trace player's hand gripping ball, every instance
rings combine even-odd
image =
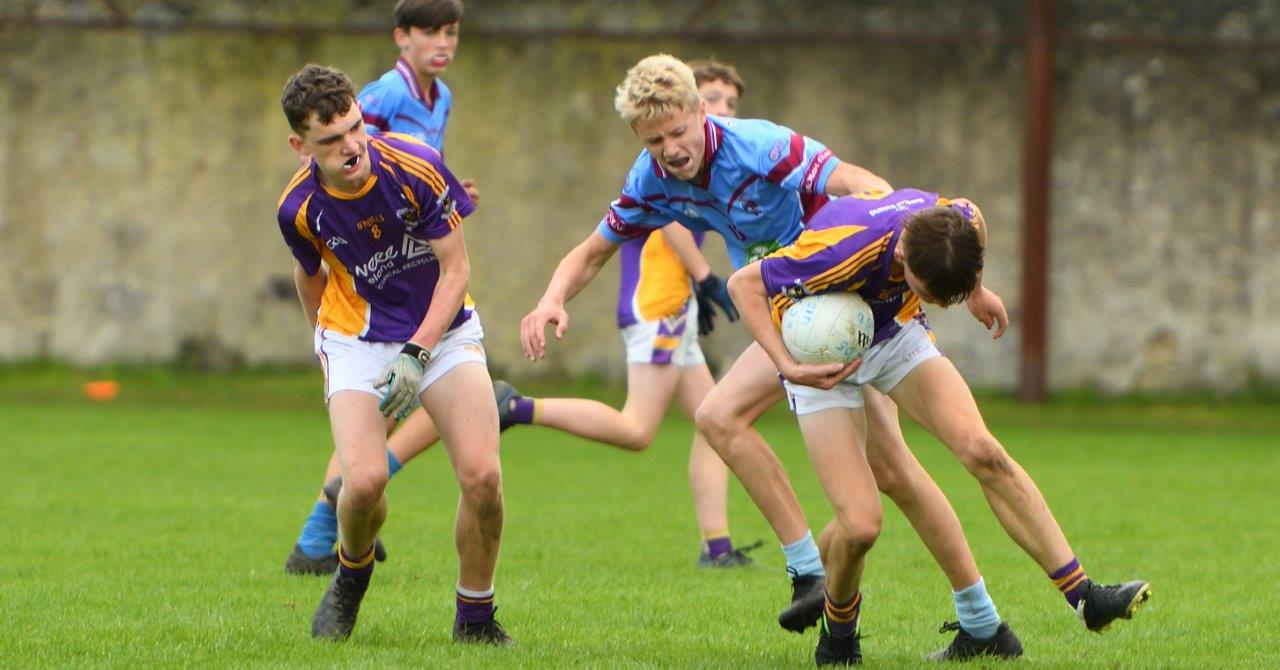
[[[789,308],[782,317],[781,330],[784,343],[796,362],[813,364],[828,363],[849,363],[862,356],[872,342],[875,326],[872,310],[863,299],[854,293],[834,292],[804,297]]]

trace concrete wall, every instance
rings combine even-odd
[[[1021,89],[1020,2],[806,3],[807,12],[779,2],[714,3],[701,15],[692,4],[528,3],[470,1],[459,58],[446,76],[456,96],[446,149],[455,173],[478,179],[485,199],[466,227],[492,363],[506,374],[622,374],[621,345],[611,321],[617,278],[612,268],[572,305],[573,329],[550,361],[531,366],[518,355],[517,321],[531,308],[560,256],[591,230],[616,192],[639,145],[611,109],[612,89],[637,59],[660,49],[690,58],[710,55],[737,63],[749,85],[742,114],[773,119],[824,141],[839,155],[906,185],[971,197],[985,208],[993,235],[986,281],[1006,298],[1015,327],[994,344],[962,309],[930,314],[944,347],[977,386],[1011,388],[1016,380],[1019,304]],[[282,82],[306,61],[342,66],[359,85],[389,68],[396,54],[388,36],[365,29],[236,34],[218,30],[34,28],[11,19],[77,20],[101,16],[101,2],[19,2],[0,14],[0,120],[0,315],[0,362],[46,357],[78,364],[186,360],[211,364],[310,361],[310,340],[287,277],[291,261],[274,224],[274,203],[296,164],[278,102]],[[1280,55],[1264,41],[1279,37],[1274,3],[1223,2],[1138,13],[1123,2],[1058,3],[1065,38],[1057,62],[1049,375],[1052,387],[1095,387],[1110,391],[1195,388],[1233,389],[1250,382],[1280,383],[1280,262],[1280,202],[1273,186],[1280,164]],[[380,22],[387,3],[119,2],[133,17],[159,21],[276,20],[335,25]],[[657,40],[641,35],[552,37],[567,29],[599,32],[695,28],[745,32],[774,31],[839,28],[864,38]],[[1199,39],[1245,39],[1267,47],[1231,49],[1106,40],[1132,34]],[[722,325],[707,347],[726,363],[747,339],[741,328]],[[712,238],[712,262],[727,271],[722,246]]]

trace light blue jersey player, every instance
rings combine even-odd
[[[612,203],[598,230],[607,241],[618,244],[676,220],[693,230],[714,230],[722,235],[735,268],[793,242],[810,216],[829,200],[826,188],[841,162],[823,144],[770,121],[702,116],[699,128],[678,127],[684,137],[701,136],[702,146],[678,147],[676,160],[686,173],[700,153],[702,168],[689,180],[676,173],[676,164],[668,166],[654,154],[666,151],[665,146],[646,146],[631,168],[619,198]],[[867,176],[849,165],[838,181]],[[654,128],[653,139],[658,143],[666,142],[662,131]],[[843,183],[831,185],[839,194]]]
[[[394,38],[401,54],[394,68],[364,87],[357,96],[368,133],[400,132],[416,138],[433,147],[443,155],[446,125],[452,105],[451,90],[440,77],[454,58],[459,40],[459,23],[462,11],[461,2],[417,1],[401,1],[396,5]]]
[[[569,323],[564,303],[583,289],[624,241],[676,221],[693,230],[714,230],[723,236],[735,267],[797,239],[807,219],[829,197],[890,188],[886,181],[864,169],[837,159],[823,144],[768,121],[740,121],[708,116],[689,66],[669,55],[648,56],[629,71],[616,93],[615,107],[645,147],[632,167],[619,198],[612,203],[596,230],[561,261],[537,307],[522,320],[522,347],[532,361],[546,356],[546,325],[556,323],[556,337],[562,337]],[[724,438],[736,431],[707,419],[726,413],[716,411],[721,398],[736,394],[720,381],[699,406],[695,415],[700,429],[763,510],[783,544],[793,582],[793,597],[802,601],[799,611],[784,615],[783,626],[797,630],[818,620],[823,602],[823,569],[818,549],[778,459],[754,430],[728,445]],[[726,377],[749,377],[741,385],[754,392],[764,383],[763,407],[773,404],[774,389],[781,391],[770,359],[749,348],[735,364]],[[723,306],[733,305],[725,290],[711,297]]]
[[[631,238],[621,246],[617,322],[625,347],[628,395],[620,410],[593,399],[524,396],[501,380],[495,381],[501,426],[540,425],[624,449],[643,450],[653,445],[667,409],[674,401],[690,416],[715,383],[704,357],[698,337],[711,331],[716,308],[708,298],[723,285],[698,249],[703,237],[678,224]],[[728,468],[696,430],[690,450],[688,474],[694,510],[703,539],[697,565],[707,568],[734,568],[752,564],[747,553],[762,543],[735,547],[730,537],[727,500]],[[700,95],[709,113],[734,117],[745,84],[733,66],[713,61],[690,62]],[[736,313],[725,314],[729,321],[736,319]]]
[[[407,59],[403,56],[397,60],[395,68],[363,88],[358,96],[369,134],[396,132],[409,135],[443,152],[446,126],[452,103],[452,94],[442,79],[434,78],[425,90]]]

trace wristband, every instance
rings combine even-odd
[[[424,367],[430,362],[431,356],[430,351],[412,342],[408,342],[402,348],[401,353],[406,354],[418,360]]]

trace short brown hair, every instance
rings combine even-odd
[[[355,100],[355,90],[351,80],[339,69],[313,64],[308,64],[288,80],[282,92],[282,107],[292,129],[299,134],[306,132],[311,114],[315,113],[321,124],[327,124],[349,111]]]
[[[942,206],[918,211],[906,222],[903,237],[905,248],[905,262],[913,274],[919,278],[930,295],[945,307],[964,301],[975,288],[983,265],[984,250],[976,226],[953,207]]]
[[[432,30],[438,27],[460,22],[463,14],[463,5],[461,0],[399,0],[395,6],[394,13],[396,27],[406,31],[410,28],[414,27],[425,30]]]
[[[710,81],[723,81],[735,87],[741,97],[745,92],[745,83],[734,66],[709,59],[690,60],[688,64],[692,70],[698,87]]]

